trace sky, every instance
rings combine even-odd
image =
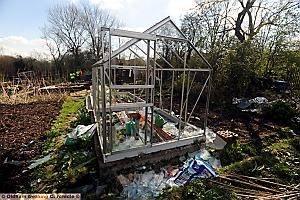
[[[46,58],[49,53],[43,39],[41,39],[41,29],[47,22],[47,15],[49,8],[59,3],[68,2],[68,1],[79,5],[81,0],[0,0],[0,55],[11,55],[32,56],[36,58]],[[190,11],[196,5],[194,0],[86,0],[99,7],[107,10],[121,21],[122,29],[134,30],[137,31],[143,31],[162,19],[168,16],[180,27],[180,20],[186,12]]]

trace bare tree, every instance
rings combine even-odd
[[[62,63],[63,65],[63,60],[68,51],[67,52],[67,48],[65,47],[63,42],[59,36],[59,34],[50,29],[49,29],[46,27],[45,26],[42,30],[42,35],[43,33],[42,39],[44,39],[48,48],[54,63],[56,72],[59,76],[62,76],[63,74]]]
[[[0,55],[2,55],[4,51],[4,49],[1,45],[0,47]]]
[[[99,60],[101,56],[102,52],[101,28],[102,26],[110,28],[111,27],[118,27],[119,23],[117,19],[113,16],[109,14],[106,10],[101,9],[88,3],[86,3],[82,5],[83,11],[82,10],[83,27],[85,31],[86,31],[89,38],[88,40],[88,44],[91,52],[96,60]]]
[[[283,37],[287,38],[299,31],[299,5],[299,1],[291,0],[278,0],[270,2],[269,0],[221,0],[217,1],[213,0],[198,0],[197,5],[193,12],[186,15],[182,21],[182,30],[189,38],[195,46],[207,54],[209,58],[208,58],[215,70],[218,66],[218,60],[222,59],[222,54],[234,44],[233,35],[239,42],[243,42],[246,40],[254,40],[257,45],[261,46],[261,53],[265,53],[265,48],[270,48],[273,53],[276,49],[274,45],[279,43],[273,40],[284,41]],[[188,58],[190,58],[191,51],[189,51]]]
[[[101,26],[110,27],[114,27],[119,25],[118,21],[106,11],[101,9],[95,5],[86,2],[82,4],[74,4],[70,3],[64,4],[58,4],[50,9],[48,13],[48,22],[42,31],[45,40],[55,64],[57,70],[62,74],[62,69],[61,67],[64,60],[66,60],[66,55],[70,55],[71,61],[71,65],[76,68],[81,67],[87,63],[90,63],[101,58],[102,50]],[[88,61],[82,59],[89,59]]]
[[[283,28],[292,24],[299,23],[299,19],[297,16],[299,13],[299,8],[300,2],[293,0],[280,0],[276,1],[260,0],[238,0],[240,5],[238,14],[236,18],[231,18],[234,22],[234,27],[235,35],[241,43],[247,39],[251,39],[255,36],[260,32],[262,28],[269,26],[273,26]]]
[[[68,3],[70,4],[65,4],[61,5],[61,4],[55,6],[50,9],[48,15],[48,28],[52,35],[52,36],[56,37],[55,42],[57,44],[62,44],[67,48],[69,52],[71,52],[74,57],[74,64],[77,68],[80,64],[79,55],[82,47],[86,40],[85,33],[82,21],[83,21],[82,15],[80,9],[74,4]]]
[[[228,15],[231,10],[231,8],[228,1],[210,1],[212,2],[204,1],[198,1],[198,4],[194,11],[194,12],[188,14],[183,18],[182,23],[182,30],[196,47],[206,54],[208,60],[216,72],[218,67],[218,63],[224,51],[228,48],[229,44],[232,39],[229,34],[227,30],[230,26],[227,19]],[[192,49],[188,50],[188,60],[191,55]]]
[[[241,42],[253,39],[256,35],[260,33],[261,29],[272,26],[276,28],[277,27],[283,28],[285,26],[289,26],[299,24],[299,8],[300,2],[296,0],[277,0],[273,1],[267,0],[217,0],[219,1],[211,0],[196,0],[197,4],[195,12],[191,17],[196,17],[192,21],[204,19],[209,23],[214,22],[215,26],[209,26],[212,28],[223,28],[223,32],[233,32],[237,39]],[[194,28],[195,23],[194,21],[192,28]]]

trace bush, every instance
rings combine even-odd
[[[238,161],[241,161],[247,157],[254,156],[258,154],[258,151],[253,143],[242,144],[238,141],[235,141],[226,145],[224,151],[223,150],[221,157],[220,155],[222,165],[228,165]]]
[[[281,100],[279,100],[272,103],[271,106],[265,107],[263,110],[264,115],[268,118],[272,119],[276,121],[282,122],[286,122],[290,120],[291,118],[295,116],[295,109],[288,103]]]
[[[82,109],[81,109],[78,113],[76,117],[76,120],[71,122],[71,126],[74,127],[76,127],[78,125],[90,125],[91,123],[91,118],[89,114],[85,108],[84,108]]]
[[[227,98],[225,99],[230,100],[234,97],[241,97],[248,96],[253,87],[251,84],[251,80],[252,80],[256,77],[255,70],[260,67],[257,61],[257,57],[255,56],[256,52],[255,47],[249,40],[247,42],[237,45],[233,51],[229,51],[224,59],[223,65],[224,69],[223,68],[224,83],[219,87],[225,89]]]

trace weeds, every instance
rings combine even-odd
[[[286,122],[290,121],[291,118],[295,116],[296,112],[294,108],[288,103],[281,100],[279,100],[272,103],[271,106],[267,107],[264,108],[263,112],[267,118],[269,118],[279,122]]]
[[[300,136],[280,139],[278,135],[276,141],[272,135],[271,143],[268,137],[263,140],[266,141],[262,150],[260,154],[257,154],[251,157],[250,154],[246,154],[244,150],[245,148],[244,144],[234,145],[226,152],[232,152],[237,151],[238,153],[230,154],[226,156],[233,155],[240,155],[239,160],[242,156],[246,157],[240,161],[231,159],[232,163],[220,169],[218,172],[222,174],[234,173],[246,175],[266,177],[280,178],[283,183],[298,183],[300,171],[299,164],[299,160],[300,154],[299,149],[300,143]],[[246,147],[248,146],[246,143]],[[238,148],[231,148],[236,147]]]
[[[47,139],[43,147],[43,153],[47,154],[54,151],[52,158],[46,163],[36,168],[32,175],[32,180],[41,180],[40,186],[44,184],[47,187],[43,188],[39,187],[31,188],[32,192],[51,192],[60,191],[64,187],[74,184],[83,178],[88,172],[88,166],[91,161],[91,157],[87,155],[88,149],[80,149],[83,148],[87,148],[87,145],[80,145],[75,148],[68,148],[64,143],[68,133],[71,131],[71,125],[74,125],[74,121],[77,123],[83,122],[88,123],[88,119],[85,112],[83,115],[81,112],[84,107],[84,98],[67,98],[63,105],[59,115],[53,123],[52,129],[46,132]],[[93,166],[94,162],[90,165]]]
[[[76,120],[75,120],[70,123],[72,127],[76,127],[78,125],[89,125],[91,122],[91,118],[89,114],[85,108],[81,108],[83,109],[80,109],[78,113],[77,112]]]
[[[43,148],[43,153],[46,154],[52,151],[55,146],[57,148],[63,145],[64,141],[64,139],[69,131],[71,130],[70,123],[70,121],[75,120],[76,120],[76,115],[78,111],[84,107],[84,98],[70,98],[66,99],[63,105],[59,115],[53,123],[53,127],[48,131],[45,134],[47,138],[47,139]],[[63,137],[58,137],[61,136]]]
[[[198,180],[192,182],[185,186],[164,189],[164,193],[161,194],[157,199],[161,200],[166,199],[172,200],[187,199],[212,199],[210,200],[225,199],[233,200],[237,199],[236,195],[232,192],[225,189],[222,189],[214,185],[212,185],[204,181]]]
[[[238,141],[234,141],[234,142],[227,144],[227,145],[222,153],[220,157],[221,158],[221,162],[223,165],[227,165],[234,162],[241,161],[246,158],[252,156],[257,155],[258,151],[254,143],[251,143],[243,144]]]
[[[54,100],[58,101],[62,101],[67,98],[68,94],[66,93],[52,93],[48,94],[44,94],[28,95],[24,96],[20,95],[21,96],[16,96],[6,97],[0,94],[0,103],[5,104],[22,104],[36,102],[42,102],[51,100],[54,101]]]

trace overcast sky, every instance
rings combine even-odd
[[[44,44],[44,42],[41,38],[41,33],[40,28],[47,22],[47,13],[49,8],[54,5],[61,2],[70,1],[74,3],[79,3],[81,0],[0,0],[0,54],[12,55],[33,56],[40,54],[48,53],[48,51]],[[91,3],[108,10],[120,20],[126,29],[142,31],[169,15],[179,27],[180,25],[180,18],[188,11],[195,6],[194,0],[89,0]]]

